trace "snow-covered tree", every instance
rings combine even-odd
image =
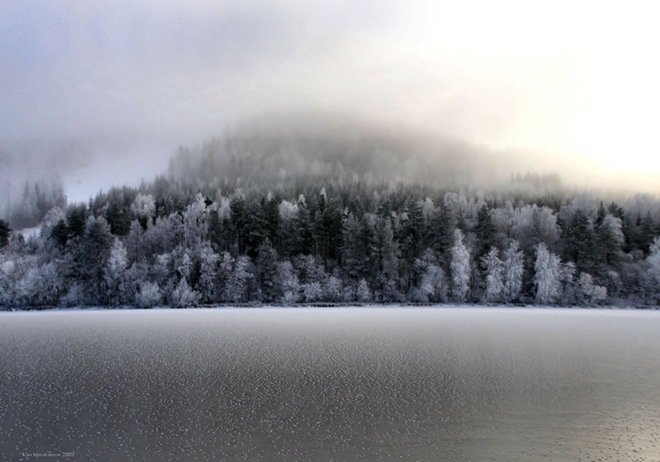
[[[144,231],[138,220],[133,220],[130,225],[129,232],[126,238],[125,245],[127,252],[128,261],[132,263],[140,261],[144,258],[145,254],[144,235]]]
[[[320,301],[323,296],[323,289],[321,283],[317,281],[314,281],[303,284],[303,295],[306,302],[313,302]]]
[[[151,282],[144,282],[140,284],[139,292],[135,296],[135,303],[138,307],[145,308],[151,308],[160,304],[162,300],[161,292],[159,287],[157,283]]]
[[[182,278],[177,286],[171,295],[171,304],[173,307],[182,308],[195,306],[199,303],[200,297],[199,293],[193,290],[188,283],[185,278]]]
[[[52,261],[43,265],[32,266],[27,265],[26,271],[21,278],[17,281],[13,295],[14,300],[17,305],[29,307],[40,306],[54,306],[58,304],[61,295],[63,291],[63,281],[58,272],[56,266]]]
[[[208,211],[205,198],[201,194],[197,194],[194,201],[183,211],[183,244],[187,249],[194,250],[198,249],[201,244],[202,240],[206,239],[208,231]]]
[[[204,303],[212,303],[218,300],[219,297],[217,281],[218,275],[218,264],[220,257],[213,249],[211,244],[207,241],[203,241],[200,247],[199,254],[199,279],[197,285],[197,289],[200,295],[200,300]]]
[[[539,243],[536,249],[536,254],[534,282],[536,289],[536,302],[542,304],[551,304],[556,302],[561,292],[561,262],[559,257],[550,252],[544,243]]]
[[[278,285],[282,292],[282,297],[281,302],[288,305],[297,303],[300,299],[301,291],[301,286],[298,277],[294,268],[290,261],[286,260],[277,264],[277,275]]]
[[[325,282],[323,289],[323,298],[328,301],[333,302],[337,302],[342,301],[344,292],[344,288],[342,282],[338,277],[334,276],[329,276]]]
[[[424,268],[418,289],[422,299],[417,301],[432,302],[441,302],[446,300],[447,294],[447,283],[445,273],[440,266],[434,263],[428,263]]]
[[[522,288],[522,283],[524,272],[524,256],[523,252],[519,250],[519,243],[515,240],[511,240],[503,253],[503,285],[502,296],[504,301],[511,302],[517,300],[520,295]]]
[[[471,270],[470,265],[470,254],[463,242],[463,234],[458,228],[454,234],[454,243],[451,249],[451,261],[450,265],[452,284],[452,296],[455,301],[462,302],[466,300],[467,295],[469,288]]]
[[[653,278],[657,285],[657,287],[660,287],[660,236],[655,238],[650,248],[649,255],[646,260],[648,265],[649,271],[649,275]]]
[[[110,303],[114,305],[119,304],[124,304],[129,302],[131,297],[128,293],[125,275],[128,265],[127,249],[119,238],[115,237],[106,266],[105,275],[105,280],[107,287],[107,297]]]
[[[561,284],[561,303],[565,305],[574,305],[578,296],[577,291],[575,278],[576,272],[576,265],[572,262],[566,262],[561,264],[560,274]]]
[[[581,273],[578,281],[579,295],[579,301],[583,304],[591,306],[597,304],[607,298],[607,292],[606,288],[595,284],[591,275],[585,272]]]
[[[359,282],[356,291],[356,297],[359,302],[363,303],[367,303],[372,301],[372,294],[368,284],[366,280],[363,277]]]
[[[482,259],[482,265],[485,277],[485,281],[486,285],[483,297],[484,301],[489,302],[496,302],[500,301],[503,295],[505,287],[504,274],[504,265],[502,261],[499,257],[499,252],[496,247],[492,247],[489,251]]]
[[[130,209],[132,214],[142,222],[144,227],[150,219],[155,216],[155,212],[156,210],[154,197],[150,194],[146,194],[138,193],[131,205]]]
[[[254,276],[253,273],[251,260],[246,256],[239,256],[235,262],[233,270],[226,283],[225,291],[225,295],[228,300],[232,302],[246,302],[250,300],[250,296],[249,292],[250,284]]]
[[[656,303],[660,302],[660,235],[654,239],[654,240],[650,247],[649,255],[646,259],[648,296],[651,301]]]

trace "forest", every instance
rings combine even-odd
[[[237,134],[192,148],[181,148],[172,159],[167,173],[137,187],[118,187],[97,194],[85,204],[67,204],[60,187],[25,189],[25,197],[34,197],[27,211],[0,220],[0,306],[10,309],[92,306],[181,307],[222,304],[423,304],[452,303],[646,307],[660,304],[660,202],[651,195],[633,195],[616,200],[562,186],[556,175],[517,174],[498,186],[469,186],[475,166],[456,168],[456,163],[425,164],[422,158],[400,154],[391,142],[385,148],[361,144],[358,148],[320,137],[282,138]],[[39,231],[28,235],[14,230],[31,221],[39,221]]]

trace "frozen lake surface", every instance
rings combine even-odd
[[[0,313],[0,460],[153,461],[362,461],[393,460],[416,461],[660,461],[660,312],[601,310],[436,308],[243,309],[67,311]],[[31,457],[50,452],[52,457]]]

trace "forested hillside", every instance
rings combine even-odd
[[[179,307],[218,303],[415,302],[527,303],[573,305],[658,305],[660,297],[660,202],[649,196],[634,196],[617,202],[563,189],[556,176],[522,175],[499,187],[475,186],[475,172],[487,177],[488,164],[452,162],[457,153],[449,145],[443,161],[425,162],[427,154],[418,152],[406,157],[403,143],[349,145],[324,138],[241,137],[215,140],[195,149],[182,148],[171,161],[169,173],[137,188],[119,187],[97,195],[87,203],[52,208],[43,220],[40,235],[25,239],[0,222],[0,306],[9,307],[164,305]]]

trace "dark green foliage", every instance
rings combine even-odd
[[[256,262],[257,276],[262,292],[263,301],[268,302],[272,302],[276,301],[279,294],[277,284],[277,262],[278,258],[277,253],[271,244],[270,240],[266,238],[259,247]]]
[[[563,252],[564,259],[575,263],[578,271],[592,272],[595,264],[594,258],[595,242],[595,235],[592,222],[586,214],[579,208],[573,215],[570,222],[564,227]]]
[[[59,247],[64,247],[69,239],[69,228],[64,220],[60,220],[53,228],[51,232],[50,237]]]
[[[476,256],[479,261],[488,251],[494,244],[495,229],[490,216],[490,210],[488,206],[484,204],[480,209],[477,216],[477,223],[475,231],[478,241],[478,247]]]
[[[8,244],[10,235],[11,235],[11,229],[9,225],[6,221],[0,219],[0,248],[4,247]]]
[[[88,208],[83,204],[78,204],[69,207],[66,214],[67,220],[67,225],[70,238],[80,237],[84,234],[86,221],[88,216]]]

